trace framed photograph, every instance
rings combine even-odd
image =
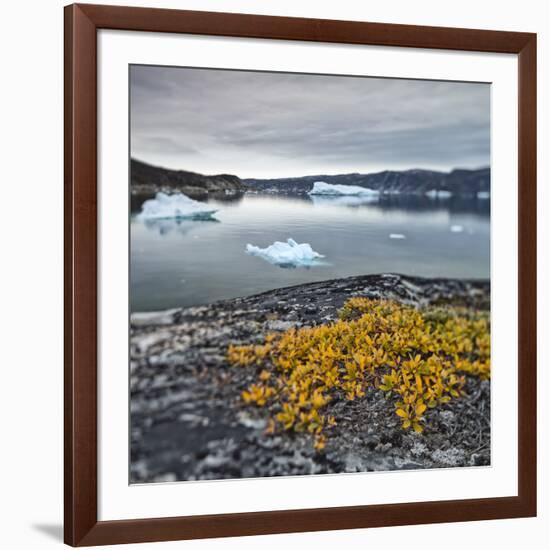
[[[340,529],[535,516],[536,505],[536,35],[527,33],[76,4],[65,7],[65,542],[77,546]]]

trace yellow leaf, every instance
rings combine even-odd
[[[320,435],[315,438],[314,447],[316,450],[320,450],[324,449],[326,442],[326,438],[322,435]]]
[[[416,406],[415,411],[417,416],[419,416],[426,410],[427,406],[423,403],[420,403]]]
[[[403,418],[407,418],[408,416],[408,415],[405,410],[401,409],[396,409],[396,411],[395,411],[397,415]]]

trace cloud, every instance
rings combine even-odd
[[[490,164],[490,88],[488,84],[222,70],[144,66],[131,66],[131,133],[132,155],[148,162],[205,173],[234,173],[242,177],[268,177],[390,169],[475,167]]]

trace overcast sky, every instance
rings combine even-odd
[[[447,170],[458,167],[469,168],[488,166],[490,161],[490,86],[486,84],[234,71],[143,66],[132,66],[130,82],[131,100],[131,156],[156,165],[208,174],[225,173],[261,178],[377,171],[388,169],[425,168]]]

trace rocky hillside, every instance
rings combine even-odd
[[[146,195],[153,194],[159,191],[170,192],[179,191],[192,198],[204,198],[210,195],[232,195],[242,193],[248,188],[237,176],[225,174],[208,176],[188,171],[167,169],[150,165],[135,159],[131,159],[131,192],[135,195]]]
[[[265,179],[246,179],[242,181],[253,189],[264,192],[295,194],[307,193],[312,188],[315,181],[323,181],[327,183],[360,186],[378,190],[385,193],[424,194],[433,191],[447,191],[459,196],[475,196],[479,191],[490,191],[490,167],[475,170],[457,169],[448,173],[435,171],[417,169],[402,171],[386,171],[368,174],[355,173],[335,175],[318,175],[295,178]]]

